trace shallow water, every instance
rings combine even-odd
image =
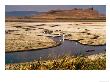
[[[40,58],[43,59],[47,59],[48,57],[53,58],[51,57],[56,57],[68,54],[71,55],[89,55],[94,54],[101,53],[105,52],[106,48],[106,45],[100,46],[95,46],[83,45],[75,41],[73,41],[65,40],[61,45],[56,47],[44,49],[38,50],[27,51],[15,52],[6,53],[5,56],[5,62],[6,64],[10,63],[14,63],[27,62],[40,59]],[[55,41],[59,41],[60,37],[56,37],[58,38],[54,38]]]

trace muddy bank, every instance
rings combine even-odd
[[[88,56],[72,56],[66,55],[62,57],[56,58],[51,60],[51,59],[44,61],[40,60],[36,61],[23,63],[11,64],[6,64],[5,67],[6,70],[69,70],[67,69],[74,70],[105,70],[106,68],[106,57],[104,52],[104,54],[100,53],[101,54],[97,54]]]

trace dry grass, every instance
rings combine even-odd
[[[56,35],[61,35],[63,33],[65,34],[65,38],[69,40],[76,40],[82,44],[93,45],[102,45],[106,44],[105,27],[105,22],[58,22],[38,23],[34,23],[20,22],[22,23],[16,22],[6,22],[6,51],[11,51],[26,50],[33,49],[44,48],[48,48],[48,47],[56,45],[56,43],[51,39],[45,36]]]
[[[52,59],[44,61],[39,60],[34,62],[19,63],[17,64],[9,64],[5,65],[5,69],[8,70],[105,70],[106,68],[106,58],[105,54],[95,54],[97,55],[85,56],[75,56],[77,57],[73,56],[66,56],[60,57],[56,59],[53,59],[52,61]]]
[[[6,44],[5,42],[6,46],[6,49],[5,47],[6,52],[9,51],[7,52],[12,51],[28,50],[34,49],[47,48],[53,46],[57,45],[55,44],[57,43],[52,40],[46,37],[42,36],[35,36],[25,35],[19,34],[21,35],[12,35],[6,36]]]

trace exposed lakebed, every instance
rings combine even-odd
[[[85,45],[78,43],[80,42],[66,40],[63,42],[62,43],[62,44],[58,46],[44,49],[34,50],[15,52],[12,52],[6,53],[5,58],[5,62],[6,64],[13,63],[28,62],[41,59],[46,60],[44,59],[50,58],[54,58],[60,56],[67,55],[65,54],[74,55],[90,55],[100,53],[104,53],[106,50],[106,45],[96,46]],[[56,37],[58,38],[52,38],[56,41],[60,41],[58,40],[61,39],[61,37]]]

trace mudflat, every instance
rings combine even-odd
[[[81,43],[81,44],[92,45],[102,45],[106,44],[106,27],[105,22],[35,22],[31,23],[27,22],[6,22],[6,31],[5,29],[6,35],[6,52],[13,51],[27,50],[34,49],[47,48],[49,47],[56,46],[58,43],[53,40],[47,36],[61,36],[63,34],[65,39],[71,40],[75,40]]]

